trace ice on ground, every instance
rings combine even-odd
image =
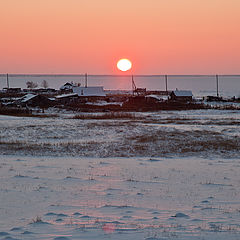
[[[23,118],[0,116],[0,239],[117,239],[143,239],[147,240],[180,239],[184,240],[191,239],[232,240],[240,238],[240,225],[239,156],[240,148],[239,131],[240,115],[238,111],[198,110],[192,111],[145,113],[137,113],[133,119],[84,120],[72,119],[69,114],[61,114],[59,118]]]
[[[38,118],[8,118],[0,116],[0,150],[2,154],[7,155],[16,154],[24,156],[28,155],[59,156],[116,157],[154,157],[198,156],[207,157],[214,157],[233,158],[239,156],[240,150],[240,131],[238,130],[240,123],[240,111],[199,110],[194,111],[185,111],[146,113],[137,113],[133,119],[128,119],[90,120],[70,119],[65,117],[40,119]]]
[[[240,212],[240,192],[238,188],[239,176],[239,159],[172,158],[160,158],[156,161],[150,161],[150,158],[104,158],[104,165],[101,158],[61,157],[21,157],[21,162],[17,156],[0,156],[0,204],[0,238],[8,237],[16,239],[109,239],[154,239],[218,239],[235,239],[240,237],[240,226],[239,222]]]

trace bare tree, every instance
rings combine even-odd
[[[47,87],[48,89],[48,85],[49,86],[47,81],[45,80],[43,80],[41,86],[46,89]]]
[[[27,81],[26,83],[27,87],[28,88],[32,89],[33,88],[37,88],[38,86],[38,84],[31,81]]]

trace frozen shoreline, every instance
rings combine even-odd
[[[174,76],[168,76],[168,88],[173,90],[177,88],[180,89],[188,89],[193,91],[194,95],[200,97],[208,95],[216,95],[216,75],[177,75]],[[84,75],[17,75],[11,74],[13,75],[9,75],[10,87],[17,87],[26,88],[26,81],[31,81],[36,82],[40,85],[43,80],[46,80],[49,84],[49,86],[58,89],[59,87],[67,82],[80,82],[84,86],[85,82]],[[123,90],[132,90],[131,81],[131,76],[103,75],[88,75],[89,79],[89,83],[93,86],[97,86],[99,85],[104,86],[104,89]],[[219,92],[221,96],[230,97],[234,96],[238,97],[240,96],[239,87],[239,83],[240,75],[219,76]],[[146,88],[150,90],[165,90],[165,75],[141,75],[133,77],[137,86]],[[6,75],[0,75],[0,88],[6,87]]]

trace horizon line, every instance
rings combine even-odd
[[[29,74],[27,73],[13,73],[15,74],[7,73],[0,73],[0,77],[9,76],[15,77],[20,76],[29,76],[29,77],[33,76],[40,77],[47,76],[51,77],[64,76],[68,76],[75,77],[84,76],[87,74],[87,76],[98,77],[96,76],[105,77],[103,76],[110,77],[129,77],[133,76],[138,77],[162,77],[166,76],[179,77],[189,76],[196,77],[210,77],[218,75],[218,76],[227,77],[240,77],[240,74],[127,74],[123,75],[119,74],[88,74],[86,73],[82,74],[78,74],[64,73],[65,74],[55,73],[50,74],[34,73]]]

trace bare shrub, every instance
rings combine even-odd
[[[48,85],[49,86],[47,81],[45,80],[43,80],[41,84],[42,87],[46,89],[47,87],[48,89]]]
[[[41,217],[37,216],[36,218],[32,219],[31,224],[36,223],[41,223],[42,221]]]

